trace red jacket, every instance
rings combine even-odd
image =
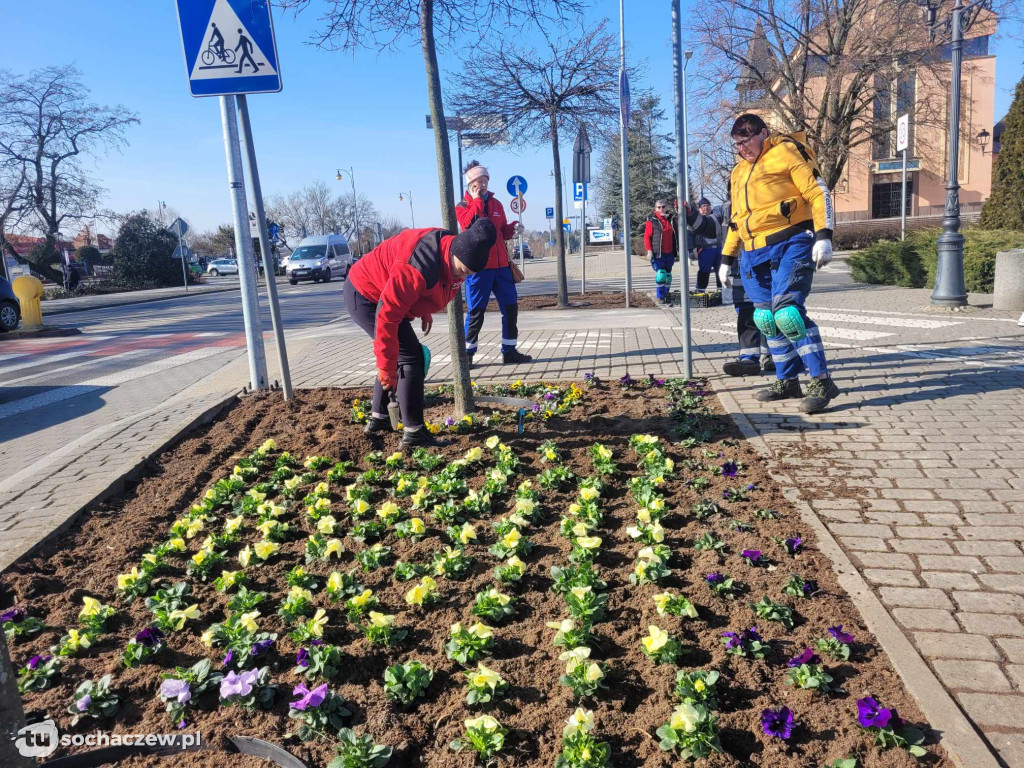
[[[398,327],[402,320],[428,317],[447,306],[459,290],[462,281],[453,280],[450,268],[450,249],[454,236],[441,229],[427,228],[406,231],[384,241],[354,264],[348,276],[356,290],[369,300],[378,303],[374,349],[378,369],[393,372],[397,370],[398,348]]]
[[[498,237],[490,252],[486,268],[491,269],[501,267],[507,267],[509,263],[508,253],[505,241],[513,238],[515,233],[514,225],[507,222],[503,207],[490,191],[482,198],[474,198],[466,191],[465,200],[456,205],[456,214],[460,227],[465,231],[477,218],[486,217],[493,223],[498,233]]]
[[[662,235],[660,253],[655,253],[653,258],[657,258],[664,254],[668,254],[673,253],[674,235],[672,225],[667,219],[656,213],[654,214],[661,225]],[[646,251],[654,251],[652,239],[653,233],[653,224],[649,219],[645,225],[644,237],[645,247]]]

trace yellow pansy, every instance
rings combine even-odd
[[[301,482],[301,476],[294,476],[284,481],[284,486],[286,490],[291,491],[295,490]]]
[[[473,447],[466,452],[465,457],[466,462],[474,462],[482,460],[482,449],[478,447]]]
[[[637,512],[636,515],[638,522],[644,525],[649,525],[652,521],[652,520],[649,508],[645,506],[640,508]]]
[[[403,477],[399,479],[399,480],[396,486],[396,491],[400,493],[405,491],[411,484],[407,478]]]
[[[333,533],[337,522],[335,518],[331,515],[327,515],[319,520],[317,523],[317,532],[324,534],[329,534]]]
[[[492,587],[486,594],[487,597],[498,602],[499,606],[507,606],[511,601],[511,597],[500,592],[495,588]]]
[[[513,513],[508,517],[508,521],[520,528],[520,529],[528,527],[530,525],[529,521],[517,513]]]
[[[87,633],[83,634],[77,629],[69,629],[67,645],[72,649],[87,648],[91,646],[91,641]]]
[[[641,579],[645,578],[647,570],[650,565],[650,561],[641,560],[637,562],[634,571],[637,577]]]
[[[649,625],[649,635],[642,638],[642,645],[647,652],[652,654],[662,649],[667,643],[669,639],[669,634],[665,631],[654,625]]]
[[[702,718],[702,714],[700,710],[690,704],[684,703],[675,708],[670,719],[670,727],[677,731],[694,732]]]
[[[153,565],[157,565],[158,561],[156,555],[152,553],[145,553],[142,558],[143,562]]]
[[[474,527],[469,523],[465,523],[459,534],[459,541],[464,545],[468,545],[469,542],[477,540],[477,535]]]
[[[499,674],[480,663],[476,671],[472,674],[470,679],[473,686],[479,688],[487,687],[493,690],[503,681]]]
[[[670,458],[666,457],[664,460],[664,468],[670,472],[674,470],[674,460]]]
[[[653,595],[653,598],[658,614],[664,615],[665,610],[669,602],[673,599],[673,595],[668,592]]]
[[[372,600],[373,594],[371,590],[367,589],[360,594],[351,598],[352,604],[357,607],[362,607]]]
[[[386,463],[398,463],[402,461],[404,455],[399,451],[397,451],[392,454],[386,459]]]
[[[217,496],[216,492],[212,489],[208,489],[204,495],[204,499],[209,500],[216,500]]]
[[[596,453],[601,459],[608,460],[612,459],[613,455],[612,451],[604,445],[596,445]]]
[[[414,606],[422,606],[424,601],[429,594],[429,590],[421,584],[416,584],[405,594],[405,599],[408,604]]]
[[[342,576],[339,572],[335,571],[329,575],[326,587],[329,592],[335,592],[341,589],[342,583]]]
[[[495,435],[490,437],[485,441],[485,445],[489,450],[493,450],[499,446],[500,442],[499,437]]]
[[[242,525],[244,520],[244,516],[240,515],[236,517],[226,519],[224,525],[224,532],[228,535],[235,533]]]
[[[559,660],[567,661],[566,670],[566,674],[572,674],[576,667],[583,663],[591,655],[591,648],[584,646],[580,646],[564,652],[559,655]]]
[[[79,615],[80,618],[85,618],[97,615],[99,614],[102,607],[103,607],[100,601],[92,597],[87,596],[83,598],[83,607]]]
[[[288,600],[293,602],[303,600],[312,601],[313,599],[312,591],[297,585],[290,587],[288,594]]]
[[[519,544],[522,538],[522,536],[518,529],[513,529],[502,537],[502,545],[507,549],[515,549]]]
[[[265,537],[269,535],[271,531],[277,528],[280,524],[278,520],[274,519],[269,519],[257,525],[257,530]]]
[[[559,632],[564,633],[574,630],[576,625],[574,619],[569,618],[558,621],[550,621],[545,623],[548,628],[555,629]]]
[[[484,715],[479,717],[465,720],[464,724],[467,730],[481,730],[490,733],[496,732],[501,728],[500,723],[493,717],[488,715]]]
[[[321,481],[314,487],[313,494],[317,496],[326,496],[329,492],[329,485],[325,482]]]
[[[587,668],[585,674],[585,680],[590,683],[596,682],[600,680],[604,677],[604,673],[597,663],[591,663]]]
[[[277,542],[263,541],[257,542],[254,546],[254,551],[257,557],[265,561],[280,549],[280,546]]]
[[[585,523],[581,521],[574,524],[570,531],[574,536],[579,537],[586,537],[588,534],[590,529],[588,527]]]
[[[592,586],[578,586],[572,588],[571,592],[577,599],[582,601],[584,599],[592,593]]]
[[[514,509],[516,513],[528,514],[532,514],[536,508],[536,503],[532,499],[524,498],[520,498],[516,500]]]
[[[248,566],[250,562],[252,554],[251,548],[247,545],[246,547],[239,552],[238,559],[240,565],[244,568]]]
[[[181,552],[184,552],[186,549],[186,545],[184,539],[177,537],[169,540],[168,544],[171,549]]]
[[[521,573],[525,570],[525,563],[516,555],[514,555],[506,561],[506,569],[513,569]]]
[[[486,639],[492,637],[493,631],[488,627],[477,621],[468,631],[479,639]]]
[[[577,708],[573,714],[567,720],[567,725],[563,731],[563,736],[570,738],[580,733],[586,733],[591,731],[594,727],[594,713],[583,708]]]
[[[380,628],[392,626],[395,620],[395,616],[385,614],[375,611],[370,611],[369,616],[370,622],[372,626]]]
[[[410,518],[409,525],[410,523],[410,530],[413,535],[421,535],[425,534],[426,530],[424,521],[418,517]]]
[[[267,494],[263,492],[258,491],[255,489],[250,489],[247,494],[251,498],[255,500],[256,502],[261,503],[266,500]]]
[[[554,449],[545,449],[544,454],[544,458],[549,461],[555,461],[557,458],[557,453]]]
[[[200,641],[204,646],[208,647],[212,647],[213,639],[213,631],[208,629],[201,634]]]
[[[392,522],[400,516],[401,510],[397,504],[389,501],[384,503],[378,511],[377,515],[383,522],[388,523]]]
[[[699,678],[694,681],[693,685],[694,689],[698,692],[703,692],[706,688],[706,684]]]
[[[591,536],[576,537],[576,543],[581,549],[592,550],[599,548],[602,543],[601,537]]]
[[[168,614],[168,618],[174,623],[175,629],[179,630],[182,629],[186,621],[190,619],[195,619],[200,616],[200,612],[196,603],[184,609],[174,610]]]
[[[645,547],[638,553],[637,557],[640,559],[661,562],[661,557],[654,551],[652,547]]]
[[[588,486],[581,489],[580,496],[584,501],[592,501],[598,498],[600,494],[598,489]]]
[[[237,581],[241,571],[234,571],[222,570],[221,578],[225,586],[233,586]]]
[[[663,542],[665,538],[665,532],[663,526],[659,523],[655,521],[650,528],[649,532],[653,540],[657,543]]]
[[[259,448],[258,452],[262,453],[266,453],[277,448],[276,441],[272,438],[264,441]]]
[[[257,618],[261,615],[259,610],[243,613],[240,617],[240,624],[248,631],[255,634],[259,628],[255,620]]]
[[[131,570],[127,573],[117,575],[117,587],[122,590],[126,589],[136,584],[140,576],[139,572],[137,567],[133,566]]]
[[[188,526],[185,533],[186,538],[191,539],[204,529],[204,523],[202,519],[194,519]]]
[[[200,549],[196,554],[192,556],[192,560],[197,566],[201,566],[206,560],[209,554],[207,550]]]
[[[314,514],[319,514],[327,512],[331,509],[331,502],[329,498],[323,497],[315,499],[313,506]]]
[[[369,511],[370,507],[369,503],[363,499],[356,499],[352,504],[352,514],[355,516],[360,516],[365,514]]]
[[[660,498],[656,498],[651,500],[650,504],[648,505],[651,511],[656,512],[663,512],[665,509],[665,504],[664,499]]]
[[[582,508],[580,504],[576,502],[574,502],[569,505],[568,510],[568,514],[570,517],[574,517],[579,514]]]
[[[315,613],[314,617],[307,622],[307,629],[311,635],[318,638],[322,636],[324,628],[328,621],[328,617],[324,609],[318,608]]]

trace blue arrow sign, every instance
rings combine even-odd
[[[282,86],[269,0],[176,0],[188,80],[193,97],[278,92]]]
[[[516,197],[526,193],[528,185],[524,177],[518,176],[513,176],[508,180],[507,187],[508,193],[512,196]]]
[[[550,219],[554,218],[554,208],[552,207],[547,207],[545,210],[545,215],[547,219]]]

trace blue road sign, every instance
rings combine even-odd
[[[512,196],[517,196],[526,193],[528,185],[524,177],[518,176],[513,176],[508,180],[507,187],[508,193]]]
[[[547,219],[550,219],[554,218],[554,208],[552,207],[547,207],[545,210],[545,215]]]
[[[566,222],[564,223],[563,224],[563,230],[566,232],[571,232],[571,224],[572,223]]]
[[[269,226],[268,232],[271,242],[277,242],[280,229],[279,224],[274,223]]]
[[[196,97],[256,93],[280,92],[282,84],[269,0],[176,0],[188,80],[192,95]]]
[[[573,197],[574,201],[581,201],[588,200],[588,185],[582,182],[578,182],[574,184]]]

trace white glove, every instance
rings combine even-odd
[[[731,272],[731,265],[721,264],[718,270],[718,277],[724,287],[732,287],[733,279]]]
[[[812,251],[812,257],[818,269],[820,269],[830,263],[833,257],[833,248],[831,240],[819,240],[814,243]]]

